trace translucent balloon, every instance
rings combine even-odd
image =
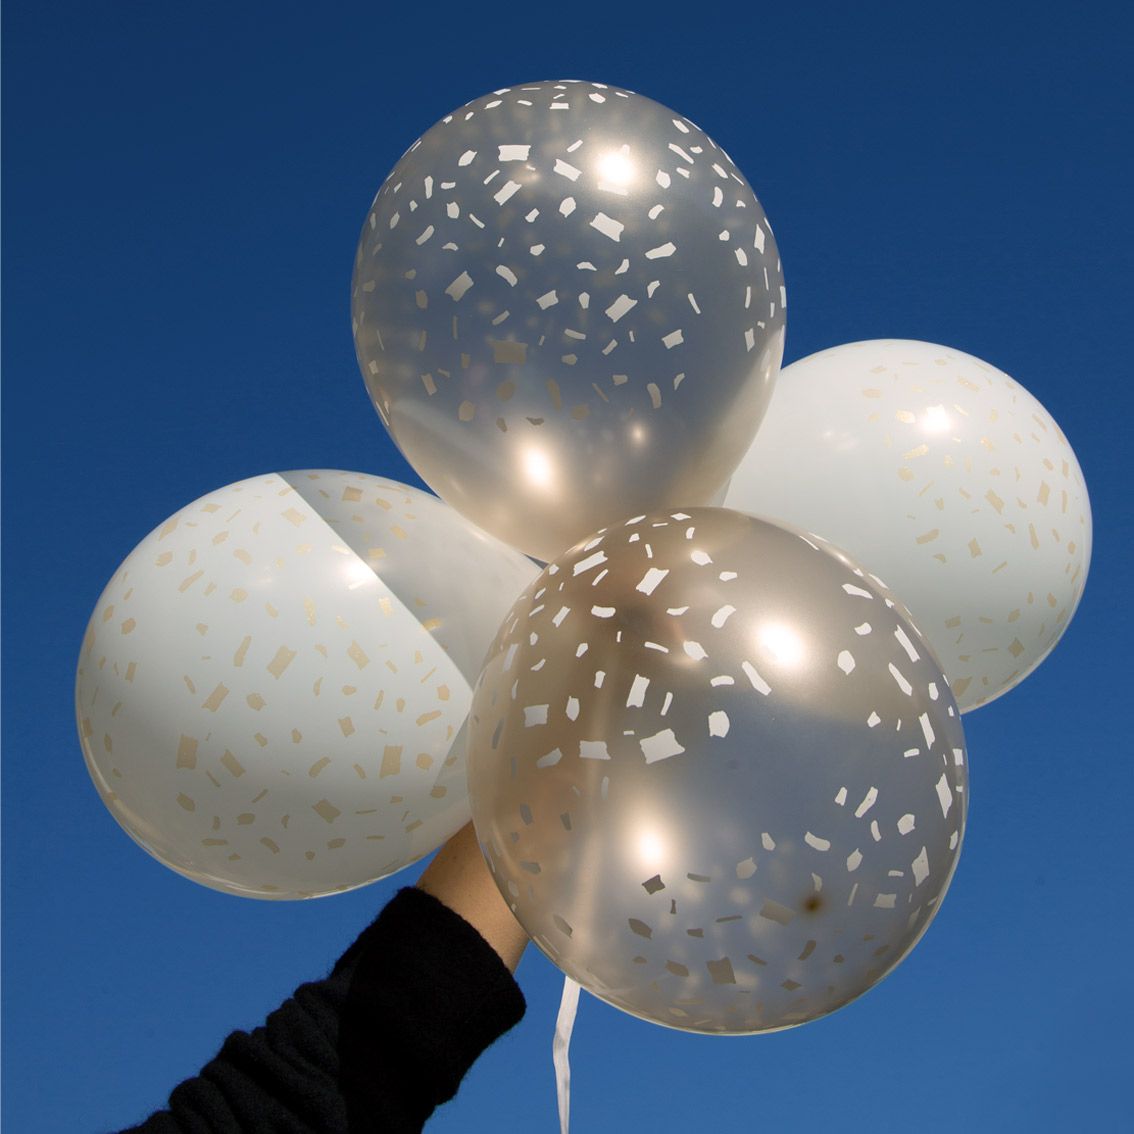
[[[353,279],[352,310],[358,362],[379,415],[415,469],[444,499],[487,530],[544,562],[581,537],[633,510],[707,502],[726,481],[760,424],[782,356],[785,295],[777,247],[759,201],[727,155],[695,124],[650,99],[601,84],[545,81],[479,97],[432,127],[399,161],[375,199],[362,230]]]
[[[936,913],[957,861],[967,810],[965,748],[959,713],[940,669],[900,606],[846,557],[797,532],[719,508],[639,516],[574,548],[546,568],[513,607],[487,657],[469,716],[469,783],[474,823],[499,888],[525,929],[553,962],[594,994],[629,1013],[672,1027],[705,1033],[751,1033],[787,1028],[833,1011],[868,990],[908,953]]]
[[[111,579],[92,615],[80,656],[76,685],[77,718],[87,767],[108,809],[131,836],[167,866],[209,887],[261,898],[302,898],[351,888],[388,875],[427,853],[467,821],[463,726],[481,659],[510,603],[536,572],[528,560],[479,531],[433,496],[379,477],[335,471],[304,471],[260,476],[219,489],[182,509],[143,540]]]
[[[1046,657],[1065,630],[1080,600],[1089,565],[1092,537],[1090,504],[1078,461],[1054,419],[1030,393],[995,367],[961,351],[918,341],[878,340],[836,346],[786,367],[762,430],[736,471],[724,500],[728,507],[799,525],[836,543],[877,574],[902,598],[937,654],[963,712],[980,706],[1014,687]]]

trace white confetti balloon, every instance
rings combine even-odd
[[[500,891],[540,949],[580,985],[628,1013],[678,1029],[717,1034],[774,1031],[828,1014],[868,990],[909,952],[933,918],[953,873],[963,836],[967,801],[964,742],[959,713],[940,668],[900,606],[846,557],[795,531],[721,508],[639,516],[573,548],[546,568],[517,601],[489,652],[469,716],[469,785],[475,828]]]
[[[398,162],[374,200],[360,237],[352,288],[352,312],[358,363],[379,416],[416,470],[439,495],[487,530],[544,562],[601,525],[646,508],[708,502],[724,484],[759,426],[782,358],[786,295],[777,248],[760,202],[728,156],[694,123],[648,98],[599,83],[542,82],[502,90],[475,100],[436,123]]]
[[[1056,422],[1033,395],[997,368],[961,351],[915,340],[874,340],[836,346],[786,366],[759,435],[737,469],[724,499],[727,507],[799,525],[839,545],[881,578],[905,603],[936,652],[963,712],[984,705],[1022,681],[1051,652],[1075,612],[1086,580],[1092,544],[1092,520],[1087,490],[1076,457]]]
[[[301,898],[349,889],[390,874],[429,852],[468,820],[463,726],[482,657],[510,603],[536,572],[529,560],[477,529],[437,499],[418,490],[367,474],[322,470],[264,475],[224,487],[188,505],[145,538],[121,565],[96,605],[83,643],[76,682],[77,717],[86,765],[108,809],[132,837],[167,866],[209,887],[260,898]]]

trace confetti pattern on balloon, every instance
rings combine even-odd
[[[1077,608],[1087,576],[1092,542],[1091,510],[1082,472],[1066,437],[1041,403],[1007,374],[964,352],[916,340],[875,340],[842,345],[814,354],[785,368],[763,428],[734,475],[724,500],[728,507],[788,522],[822,534],[883,578],[908,607],[942,663],[963,712],[984,705],[1021,682],[1054,648]]]
[[[141,542],[110,581],[92,615],[80,656],[76,686],[77,717],[87,767],[109,811],[136,841],[171,868],[208,886],[256,898],[301,898],[347,889],[384,877],[426,854],[468,820],[463,726],[480,662],[509,604],[536,572],[528,560],[479,531],[433,496],[395,482],[363,474],[318,470],[260,476],[214,491],[178,512]]]
[[[704,1033],[750,1033],[791,1027],[835,1010],[866,991],[908,954],[938,909],[959,855],[967,806],[965,748],[959,712],[939,667],[896,601],[844,555],[801,533],[722,509],[692,509],[635,518],[601,533],[548,566],[515,604],[489,654],[469,716],[469,795],[478,836],[501,893],[541,950],[573,979],[621,1010],[672,1027]]]
[[[564,81],[516,87],[479,98],[435,125],[400,160],[373,202],[360,239],[354,272],[352,312],[359,364],[379,416],[421,476],[449,503],[513,546],[546,561],[592,531],[637,509],[709,501],[729,476],[760,423],[782,358],[786,295],[775,241],[759,201],[729,157],[694,123],[648,98],[601,84]]]

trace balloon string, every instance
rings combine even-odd
[[[570,1077],[569,1046],[577,1011],[581,985],[565,975],[562,995],[553,1043],[553,1062],[555,1066],[558,1107],[561,1134],[568,1134],[569,1128],[570,1094]]]

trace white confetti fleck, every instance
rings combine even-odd
[[[846,865],[848,872],[856,871],[863,860],[863,856],[860,851],[856,848],[848,857],[846,861]]]
[[[526,727],[546,724],[548,715],[548,704],[529,706],[524,708],[525,719],[524,723]]]
[[[811,832],[807,831],[804,836],[805,843],[816,850],[824,852],[829,850],[831,845],[830,840],[825,839],[815,835]]]
[[[576,576],[604,563],[608,561],[604,551],[600,550],[578,562],[573,566],[573,576]]]
[[[636,673],[626,703],[626,707],[642,707],[644,703],[645,693],[650,683],[650,679]]]
[[[689,640],[684,643],[684,650],[687,655],[695,660],[702,660],[708,657],[707,653],[699,643],[695,641]]]
[[[590,223],[592,227],[613,241],[619,241],[624,225],[620,222],[599,211]]]
[[[844,649],[839,654],[837,660],[837,665],[844,673],[849,675],[854,670],[856,663],[854,657],[849,651]]]
[[[669,574],[669,570],[651,567],[636,586],[637,590],[647,595],[651,595],[664,578]]]
[[[912,694],[912,686],[909,681],[905,678],[893,663],[889,663],[888,668],[891,675],[902,692],[908,696]]]
[[[521,188],[520,184],[512,180],[508,180],[503,187],[494,194],[494,199],[498,205],[503,205]]]
[[[937,794],[942,811],[943,817],[947,816],[952,805],[953,801],[953,795],[950,789],[946,775],[943,773],[935,786]]]
[[[645,253],[645,257],[650,260],[672,256],[676,250],[676,246],[671,242],[666,243],[651,249]]]
[[[582,740],[580,743],[580,759],[611,760],[605,740]]]
[[[616,607],[607,607],[595,605],[591,608],[591,612],[595,617],[604,618],[608,618],[613,617],[616,612]]]
[[[582,171],[561,159],[556,159],[554,168],[554,172],[572,181],[577,180]]]
[[[710,736],[715,737],[723,737],[728,735],[730,724],[729,719],[726,712],[722,710],[715,710],[708,716],[709,732]]]
[[[911,813],[906,813],[897,821],[897,828],[900,834],[905,835],[914,830],[915,826],[915,816]]]
[[[919,715],[919,719],[925,739],[927,747],[931,748],[935,740],[935,733],[933,729],[927,712]]]
[[[725,604],[714,613],[711,618],[711,625],[718,630],[724,626],[732,614],[736,612],[736,608],[730,604]]]
[[[530,149],[530,144],[523,144],[503,145],[499,145],[498,158],[499,162],[520,161],[528,161]]]
[[[612,322],[617,322],[634,307],[637,305],[637,301],[622,293],[606,310],[605,313]]]
[[[640,739],[639,743],[647,764],[649,764],[684,753],[685,749],[679,744],[672,729],[665,729],[650,737]]]
[[[742,663],[742,668],[749,680],[755,690],[765,696],[770,695],[772,691],[770,686],[749,661],[745,660]]]
[[[927,848],[923,846],[919,854],[911,864],[911,868],[914,878],[915,886],[919,886],[925,881],[929,874],[929,865],[928,861]]]
[[[895,628],[894,635],[905,651],[911,661],[915,662],[919,660],[920,656],[913,644],[902,628],[899,626]]]
[[[867,813],[877,800],[879,793],[877,787],[871,786],[855,812],[855,818],[861,818]]]

